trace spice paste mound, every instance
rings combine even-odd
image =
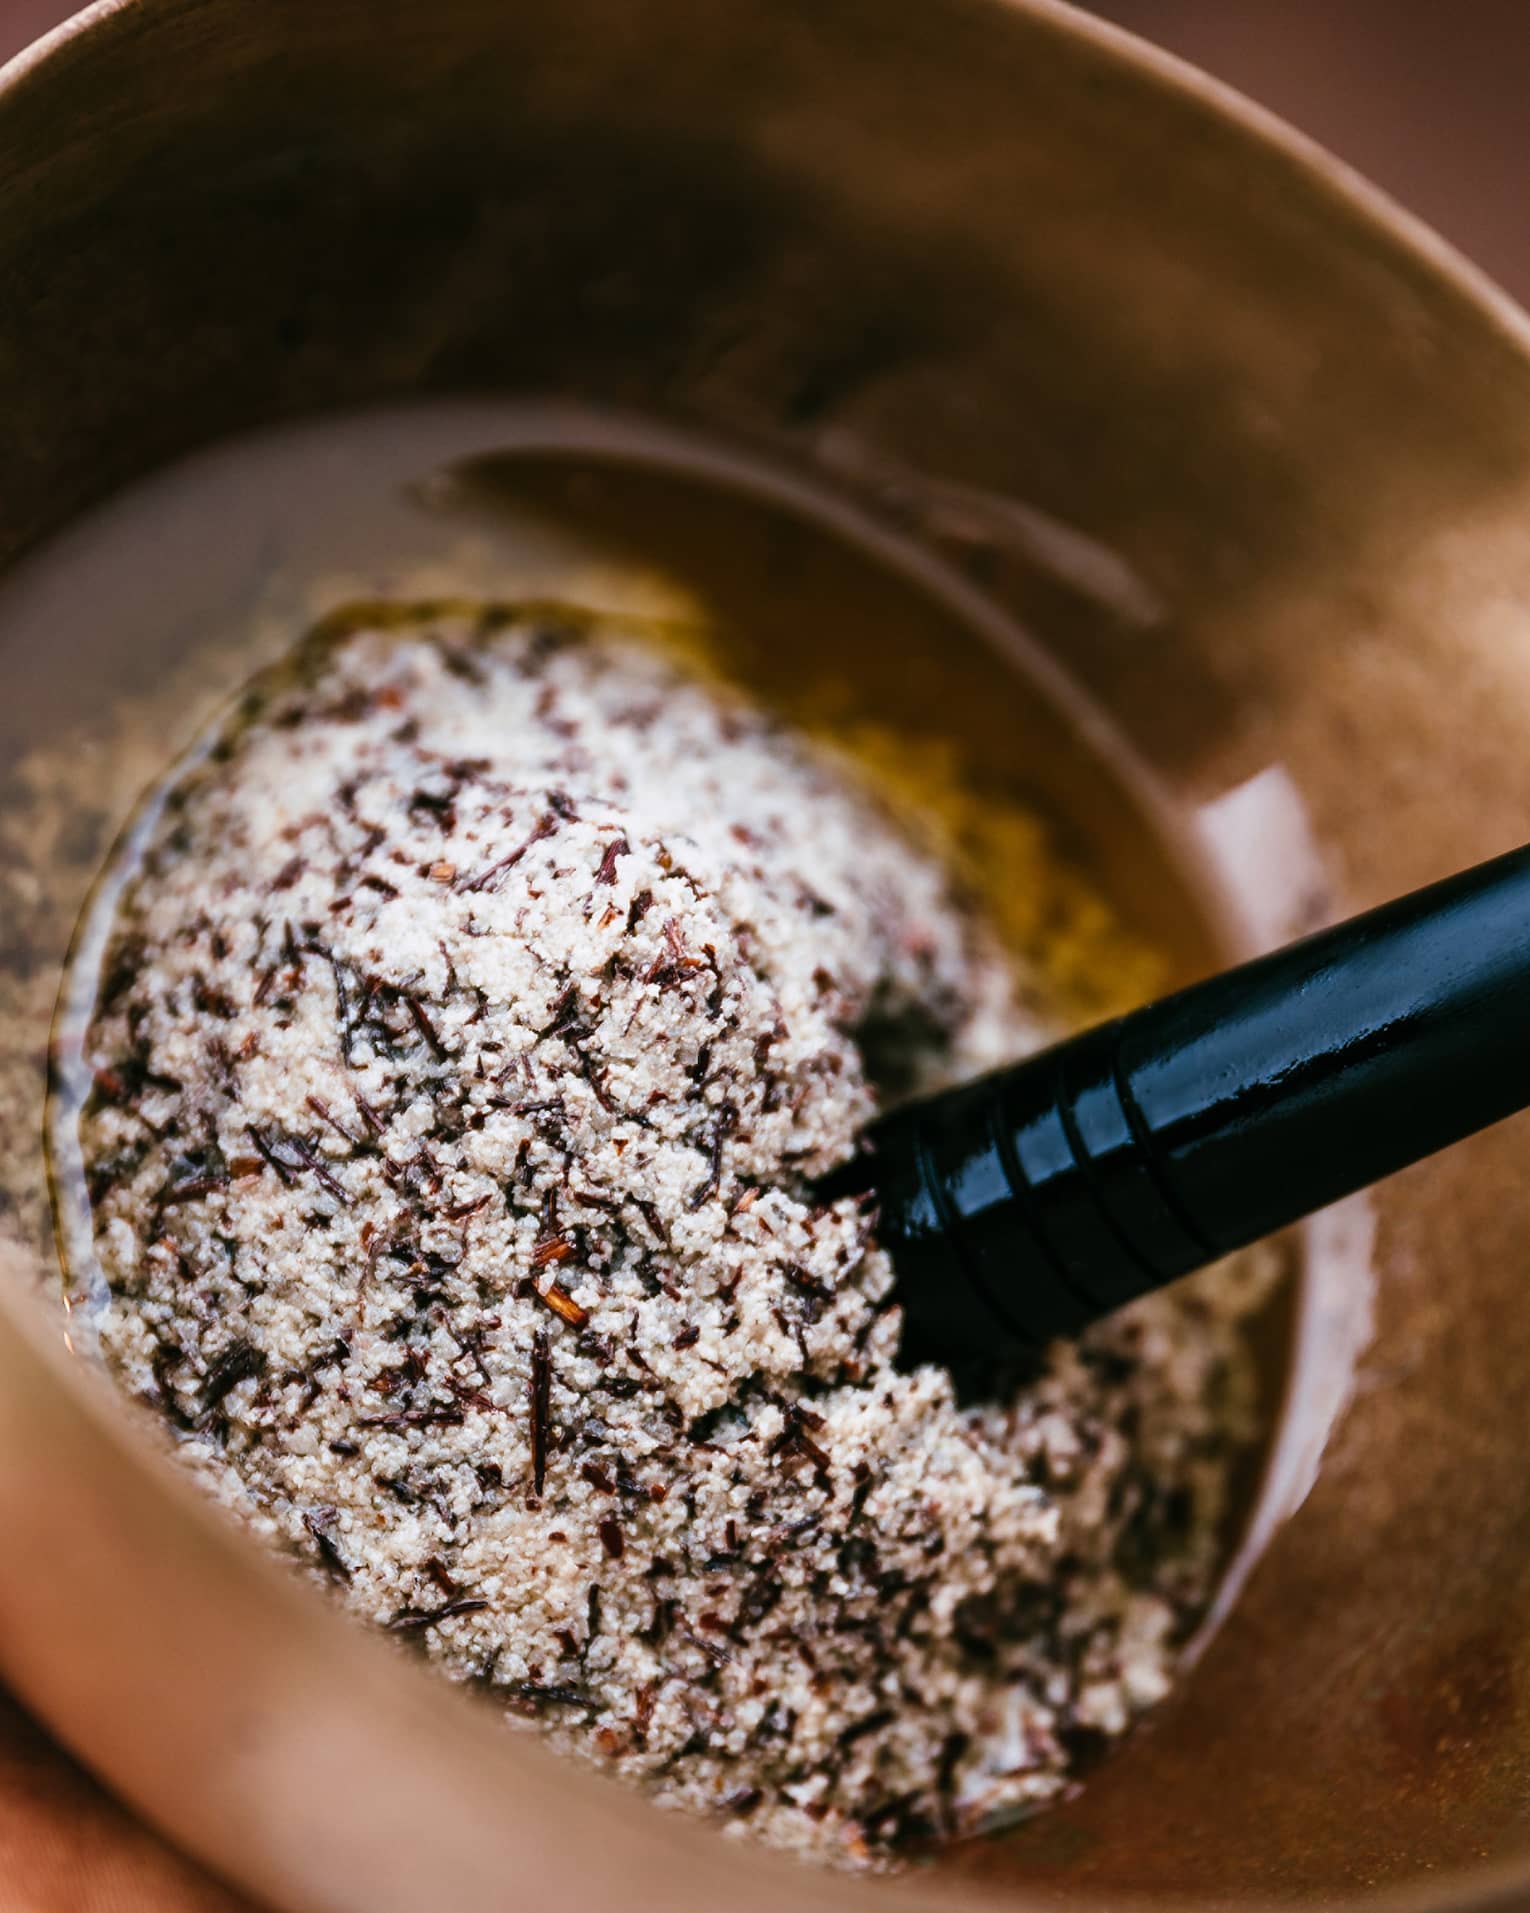
[[[1039,1042],[1038,982],[1001,949],[940,858],[839,763],[726,690],[621,634],[507,612],[332,634],[265,683],[167,793],[118,902],[88,1044],[96,1088],[81,1121],[111,1364],[224,1496],[369,1616],[575,1753],[643,1783],[658,1797],[828,1861],[873,1866],[1056,1797],[1081,1762],[1167,1691],[1179,1645],[1205,1603],[1250,1387],[1238,1325],[1248,1283],[1236,1267],[1135,1306],[989,1407],[961,1407],[945,1372],[895,1368],[900,1316],[868,1209],[811,1194],[883,1100],[985,1069]]]

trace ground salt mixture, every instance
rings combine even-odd
[[[108,1359],[230,1499],[339,1586],[350,1603],[575,1752],[643,1782],[659,1797],[825,1860],[872,1866],[1057,1796],[1084,1760],[1167,1691],[1179,1644],[1205,1602],[1250,1386],[1238,1325],[1252,1279],[1242,1263],[1133,1307],[990,1408],[960,1409],[942,1371],[898,1372],[889,1267],[858,1204],[814,1205],[809,1182],[843,1158],[880,1099],[972,1074],[1041,1040],[1035,997],[942,865],[835,760],[635,641],[537,615],[442,616],[332,635],[254,693],[216,747],[175,786],[118,912],[89,1043],[96,1084],[81,1134],[109,1300],[101,1331]]]

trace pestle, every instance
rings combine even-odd
[[[858,1157],[825,1184],[825,1194],[859,1193],[876,1202],[879,1240],[892,1256],[905,1317],[904,1360],[935,1359],[960,1367],[1025,1354],[1462,1138],[1530,1104],[1530,848],[1520,849],[1186,988],[970,1083],[895,1108],[868,1128]]]

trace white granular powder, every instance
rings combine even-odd
[[[1036,1045],[1034,997],[941,865],[835,761],[635,641],[533,617],[453,615],[328,638],[254,692],[215,748],[176,785],[120,904],[89,1045],[97,1085],[82,1130],[108,1302],[101,1333],[108,1360],[232,1501],[336,1583],[350,1603],[575,1752],[646,1784],[655,1795],[826,1860],[872,1866],[1057,1796],[1085,1757],[1163,1696],[1214,1573],[1229,1473],[1247,1427],[1246,1264],[1156,1297],[1052,1355],[1044,1373],[985,1409],[960,1408],[943,1371],[898,1372],[890,1270],[856,1201],[816,1206],[808,1184],[845,1157],[881,1094],[958,1078]]]

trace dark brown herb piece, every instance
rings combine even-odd
[[[320,1508],[304,1514],[304,1525],[314,1542],[322,1565],[337,1580],[348,1581],[353,1571],[341,1552],[333,1532],[335,1513],[334,1508]]]
[[[557,819],[552,811],[543,815],[527,838],[509,853],[477,875],[458,881],[456,888],[460,893],[469,894],[482,892],[494,888],[510,870],[514,868],[534,845],[555,831]]]
[[[549,1441],[549,1422],[551,1363],[547,1334],[539,1330],[533,1336],[528,1393],[534,1495],[540,1497],[544,1491]]]
[[[612,840],[606,847],[596,874],[596,884],[614,884],[617,860],[631,851],[625,835]]]
[[[485,1610],[490,1605],[486,1599],[478,1597],[466,1597],[450,1601],[435,1609],[427,1610],[405,1607],[387,1624],[396,1631],[410,1631],[432,1627],[445,1621]]]
[[[218,1407],[232,1390],[242,1382],[259,1376],[266,1368],[266,1356],[245,1338],[237,1337],[227,1347],[210,1369],[203,1392],[204,1413]]]
[[[404,992],[403,999],[412,1019],[431,1052],[439,1060],[446,1060],[447,1052],[435,1027],[423,1006],[413,994]]]

